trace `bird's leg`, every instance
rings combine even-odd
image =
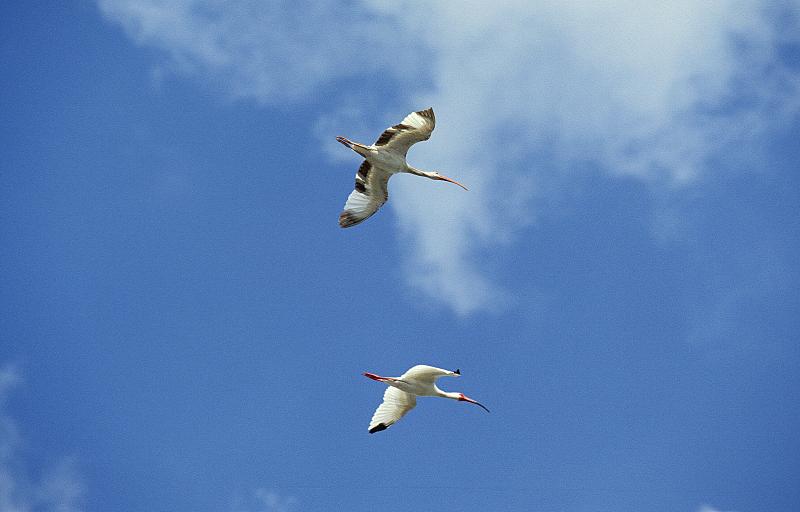
[[[375,380],[381,382],[394,381],[398,381],[399,379],[389,377],[385,377],[379,376],[375,374],[367,372],[364,372],[363,375],[373,380]]]
[[[337,136],[336,139],[339,142],[349,148],[352,148],[354,143],[345,137],[341,136]]]
[[[350,140],[345,137],[341,136],[337,136],[336,139],[337,141],[361,155],[366,158],[370,153],[368,147],[364,145]]]

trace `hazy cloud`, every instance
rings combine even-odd
[[[381,70],[400,85],[390,100],[397,121],[411,108],[435,107],[439,122],[434,138],[412,150],[409,159],[419,167],[442,171],[469,185],[470,192],[417,179],[393,179],[391,201],[406,240],[409,284],[463,314],[504,304],[506,295],[492,280],[492,252],[510,242],[546,207],[539,190],[567,187],[575,169],[593,168],[607,175],[634,178],[653,188],[673,191],[688,186],[709,170],[712,159],[723,171],[755,161],[764,139],[796,118],[800,104],[800,72],[782,59],[782,48],[798,44],[800,3],[751,0],[676,1],[656,4],[632,1],[579,2],[500,0],[487,10],[485,2],[434,3],[412,0],[387,3],[367,0],[343,8],[340,2],[317,2],[285,9],[259,2],[98,0],[103,13],[121,24],[137,42],[164,49],[178,71],[209,76],[235,97],[248,97],[269,105],[300,98],[340,80]],[[320,116],[317,132],[327,143],[335,120],[354,119],[367,114],[351,106],[333,105]],[[374,94],[366,80],[359,80],[364,95]],[[372,111],[371,119],[387,114]]]
[[[264,488],[258,488],[253,493],[249,500],[238,500],[233,508],[234,512],[293,512],[298,501],[293,497],[283,495],[273,490]]]
[[[428,16],[417,15],[426,3],[394,2],[387,8],[401,23],[403,32],[424,43],[436,57],[431,90],[418,91],[419,105],[435,104],[441,121],[434,139],[415,150],[412,158],[454,173],[472,188],[469,194],[462,194],[410,181],[392,184],[403,231],[413,241],[415,265],[420,257],[429,264],[427,273],[409,273],[463,314],[493,303],[497,291],[478,262],[487,260],[486,251],[509,239],[535,217],[537,188],[558,182],[567,187],[574,168],[593,166],[612,176],[627,176],[670,191],[687,185],[709,169],[709,160],[727,153],[755,152],[774,120],[795,115],[798,107],[798,74],[779,62],[777,43],[784,35],[769,22],[762,2],[674,2],[646,5],[639,2],[518,2],[502,2],[502,8],[486,9],[484,3],[437,3]]]
[[[697,512],[725,512],[709,505],[705,504],[704,504],[699,507]],[[729,512],[733,512],[731,511],[726,511]]]
[[[358,70],[369,73],[387,62],[379,57],[381,33],[385,31],[378,20],[370,20],[363,11],[338,1],[296,2],[289,4],[271,3],[255,0],[224,1],[210,0],[98,0],[101,11],[110,18],[120,23],[136,42],[164,49],[179,72],[210,78],[234,96],[251,98],[264,103],[272,103],[301,98],[322,84],[354,74],[353,55],[359,55]]]
[[[73,460],[69,458],[61,458],[41,475],[38,481],[29,477],[24,460],[19,453],[21,438],[17,425],[6,411],[6,401],[11,389],[21,381],[19,374],[13,366],[4,366],[0,371],[0,512],[77,512],[81,510],[80,503],[85,490]]]

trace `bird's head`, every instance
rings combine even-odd
[[[491,412],[485,406],[478,402],[468,397],[462,393],[458,393],[458,397],[457,400],[461,401],[465,401],[479,406],[488,412]]]
[[[459,186],[465,190],[468,190],[467,187],[456,181],[435,171],[430,173],[430,178],[436,180],[446,181],[455,184]]]

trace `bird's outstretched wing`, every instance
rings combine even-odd
[[[423,383],[432,383],[437,379],[444,376],[460,376],[460,371],[456,370],[455,372],[439,368],[426,365],[417,365],[407,370],[403,375],[399,376],[401,380],[416,380]]]
[[[369,433],[375,433],[386,429],[399,420],[416,405],[416,397],[411,394],[394,387],[389,386],[385,391],[383,401],[374,413],[369,426]]]
[[[429,139],[435,126],[435,117],[432,107],[428,109],[411,113],[405,117],[401,123],[388,128],[382,133],[374,145],[377,146],[385,146],[386,149],[395,151],[405,155],[412,144]]]
[[[339,225],[343,228],[351,227],[365,220],[376,212],[388,199],[388,181],[392,174],[372,165],[365,159],[356,174],[354,191],[350,193],[343,210],[339,217]]]

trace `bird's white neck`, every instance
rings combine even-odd
[[[440,390],[437,386],[436,391],[437,391],[439,396],[456,400],[460,400],[461,396],[461,393],[457,392],[447,392]]]
[[[434,179],[437,177],[437,173],[425,171],[406,164],[406,172],[416,175]]]

